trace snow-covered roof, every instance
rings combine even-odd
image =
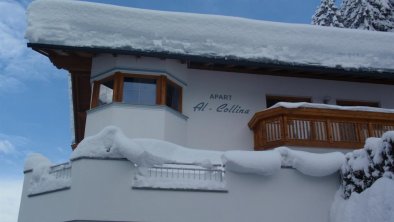
[[[331,68],[357,69],[379,71],[394,71],[394,33],[387,33],[333,28],[308,25],[279,23],[224,16],[155,11],[93,3],[77,1],[37,0],[32,3],[28,10],[28,25],[26,37],[30,43],[66,46],[140,51],[152,53],[163,53],[211,58],[231,59],[265,63],[296,65],[319,66]]]

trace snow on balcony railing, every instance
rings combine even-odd
[[[42,168],[41,170],[37,169],[33,170],[32,180],[31,178],[29,193],[28,196],[30,197],[53,192],[65,190],[71,188],[71,162],[60,164],[49,167],[49,169]]]
[[[56,179],[61,178],[71,178],[71,163],[69,162],[65,163],[52,166],[50,169],[49,174],[53,175]]]
[[[210,168],[205,168],[197,165],[189,164],[164,164],[159,166],[155,166],[148,168],[139,168],[139,173],[134,177],[133,188],[136,189],[153,189],[176,190],[205,191],[209,191],[226,192],[225,173],[224,167],[221,165],[216,165]]]

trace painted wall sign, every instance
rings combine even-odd
[[[233,97],[232,95],[222,94],[212,94],[214,93],[210,94],[209,99],[209,100],[214,102],[211,103],[207,101],[204,101],[200,102],[193,107],[193,111],[196,112],[200,112],[211,111],[219,113],[223,113],[244,114],[248,114],[250,113],[250,109],[244,107],[238,104],[231,103],[231,101]],[[219,104],[215,104],[215,101],[230,101],[228,102],[224,102]]]

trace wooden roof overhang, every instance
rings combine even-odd
[[[90,97],[91,93],[90,78],[92,59],[95,55],[104,53],[116,55],[131,55],[145,57],[151,57],[163,59],[174,59],[179,60],[187,64],[188,68],[195,69],[242,73],[268,75],[318,79],[372,83],[394,85],[394,70],[354,69],[345,69],[341,67],[323,67],[318,65],[306,64],[295,64],[266,60],[249,60],[232,57],[223,57],[208,55],[179,54],[167,52],[146,51],[133,49],[121,49],[90,47],[81,47],[35,43],[28,43],[28,47],[46,56],[57,68],[69,71],[71,75],[73,99],[75,138],[75,142],[78,143],[84,138],[84,133],[86,118],[86,112],[90,107]]]

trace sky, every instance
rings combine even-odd
[[[46,57],[27,48],[24,33],[27,25],[25,12],[30,0],[0,0],[0,217],[2,222],[16,222],[23,177],[23,166],[26,156],[30,153],[38,152],[46,156],[55,163],[59,163],[67,161],[71,152],[70,146],[72,142],[69,84],[69,77],[66,71],[56,69]],[[90,0],[88,1],[149,9],[225,15],[272,21],[309,24],[313,14],[321,0],[111,0]]]

